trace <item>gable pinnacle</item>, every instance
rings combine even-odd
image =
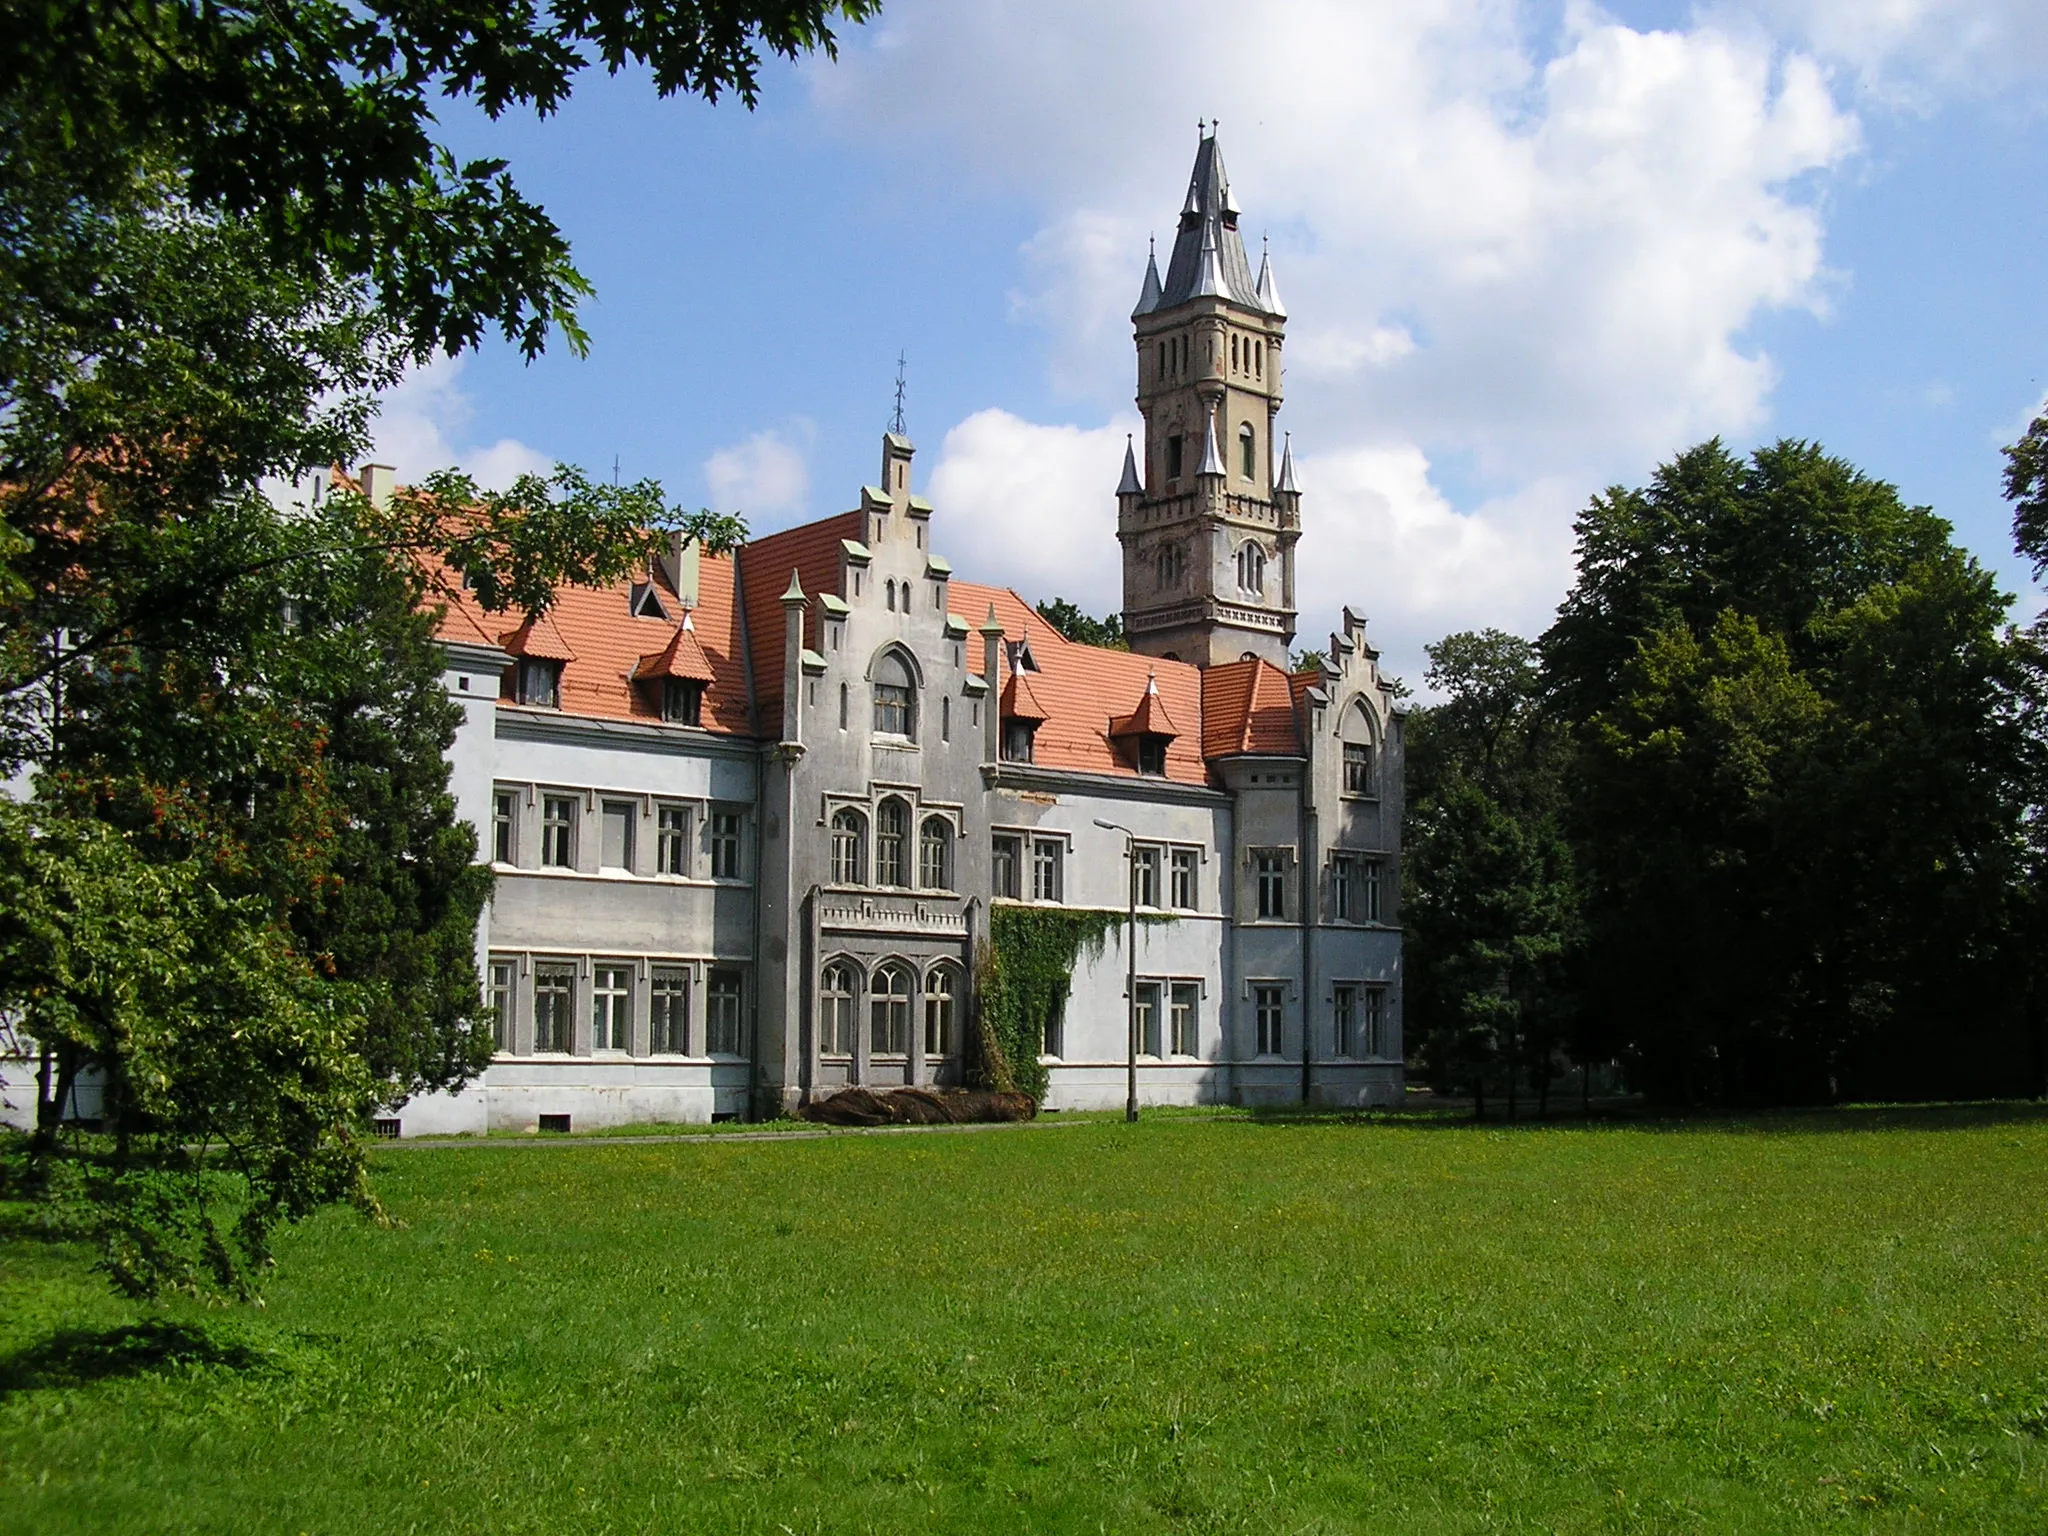
[[[1142,482],[1136,465],[1132,435],[1127,433],[1127,442],[1126,453],[1121,480],[1116,493],[1119,498],[1130,496],[1142,496],[1143,492]]]

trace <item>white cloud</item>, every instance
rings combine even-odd
[[[373,424],[371,461],[392,464],[401,483],[411,483],[440,468],[459,467],[487,489],[505,489],[522,473],[548,474],[554,467],[554,458],[509,436],[485,445],[469,443],[465,433],[475,414],[473,400],[459,385],[466,357],[438,357],[426,365],[410,369],[402,382],[382,397],[380,413]]]
[[[1121,608],[1121,553],[1114,537],[1114,501],[1127,435],[1140,429],[1136,416],[1122,416],[1099,428],[1040,425],[993,407],[972,415],[946,433],[928,489],[943,525],[933,535],[964,579],[1014,587],[1032,601],[1061,596],[1100,616]]]
[[[1855,73],[1863,87],[1881,101],[1925,110],[1946,97],[1982,97],[2048,85],[2048,9],[2037,0],[1739,0],[1723,0],[1716,13],[1754,20],[1758,25],[1795,39],[1825,59]]]
[[[1643,476],[1660,459],[1710,434],[1745,435],[1765,425],[1777,369],[1747,335],[1760,315],[1788,307],[1824,315],[1833,286],[1813,184],[1857,153],[1861,130],[1814,57],[1781,49],[1755,19],[1697,20],[1686,30],[1633,30],[1580,0],[1567,0],[1560,29],[1541,35],[1514,0],[1306,0],[1249,13],[1231,0],[1186,0],[1169,11],[1086,0],[897,0],[814,81],[821,110],[852,134],[1029,197],[1041,210],[1040,230],[1024,245],[1016,317],[1044,328],[1054,386],[1106,418],[1130,397],[1129,309],[1138,292],[1148,226],[1170,239],[1199,116],[1223,110],[1222,142],[1250,239],[1266,231],[1291,313],[1289,358],[1296,365],[1285,415],[1302,462],[1321,466],[1304,502],[1304,635],[1320,632],[1345,597],[1407,628],[1379,640],[1410,652],[1442,622],[1539,624],[1569,578],[1569,512],[1602,483]],[[1106,542],[1119,429],[1043,428],[987,411],[961,424],[959,479],[985,504],[1029,506],[1022,532],[975,528],[972,537],[1037,572],[1048,560],[1034,526],[1081,538],[1055,572],[1102,571],[1093,606],[1115,601],[1115,547]],[[1080,507],[1054,508],[1058,476],[1003,490],[985,479],[1006,452],[1056,459],[1055,442],[1108,463],[1071,483]],[[1452,506],[1428,466],[1452,456],[1486,487],[1484,503]]]
[[[806,510],[809,491],[808,454],[816,433],[808,419],[796,418],[784,428],[763,430],[711,454],[701,468],[714,511],[743,513],[757,532],[792,521]]]

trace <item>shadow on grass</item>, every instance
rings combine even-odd
[[[1556,1110],[1542,1119],[1527,1115],[1511,1120],[1494,1109],[1483,1119],[1474,1119],[1469,1106],[1442,1105],[1427,1108],[1318,1110],[1284,1106],[1245,1109],[1244,1114],[1252,1123],[1265,1125],[1346,1124],[1437,1131],[1537,1131],[1556,1128],[1606,1128],[1746,1134],[1832,1134],[1891,1130],[1936,1131],[2048,1124],[2048,1101],[1986,1101],[1915,1104],[1881,1104],[1743,1110],[1725,1109],[1685,1111],[1632,1104],[1571,1113]]]
[[[19,1392],[86,1385],[104,1380],[125,1379],[201,1366],[243,1371],[258,1369],[266,1363],[263,1355],[243,1344],[217,1339],[203,1329],[180,1323],[152,1320],[111,1329],[63,1331],[0,1359],[0,1402]]]

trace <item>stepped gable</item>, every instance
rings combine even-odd
[[[739,552],[737,558],[751,660],[759,734],[775,735],[781,716],[785,633],[781,599],[795,570],[806,598],[803,645],[815,651],[820,645],[817,599],[823,592],[839,597],[843,541],[859,542],[864,531],[864,515],[856,509],[749,541]]]
[[[604,587],[566,587],[557,592],[554,603],[541,620],[515,624],[515,615],[485,613],[453,573],[442,573],[436,588],[441,607],[436,637],[453,644],[481,644],[562,662],[561,714],[625,720],[655,720],[656,708],[632,682],[643,658],[669,648],[678,630],[673,621],[630,613],[634,581],[628,578]],[[743,663],[740,652],[731,559],[707,554],[699,559],[699,605],[692,611],[693,639],[707,679],[701,728],[725,734],[747,734],[750,728]],[[665,575],[656,572],[654,583],[662,602],[673,612],[681,612],[681,602]],[[513,650],[514,637],[523,635],[522,649]]]
[[[1269,662],[1254,658],[1212,667],[1202,673],[1203,725],[1203,752],[1209,758],[1249,754],[1299,756],[1303,750],[1296,709],[1296,679]]]
[[[1170,718],[1193,721],[1202,718],[1202,673],[1192,665],[1068,642],[1013,590],[954,579],[950,584],[949,609],[969,626],[968,665],[977,675],[982,670],[978,628],[992,604],[1007,641],[1026,640],[1039,670],[1027,675],[1028,689],[1048,716],[1035,733],[1035,766],[1131,778],[1138,777],[1128,751],[1110,739],[1112,720],[1128,712],[1145,691],[1148,675],[1156,675],[1161,707]],[[1165,778],[1185,784],[1208,785],[1208,776],[1198,740],[1181,734],[1168,744]]]

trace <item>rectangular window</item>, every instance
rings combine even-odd
[[[1003,723],[1001,754],[1003,760],[1028,764],[1033,761],[1035,726],[1030,722],[1010,720]]]
[[[1161,1025],[1161,988],[1158,982],[1139,982],[1136,989],[1135,1018],[1138,1049],[1141,1054],[1157,1057],[1162,1055]]]
[[[942,742],[950,742],[950,696],[941,696],[941,736]]]
[[[1367,987],[1363,994],[1363,1054],[1374,1059],[1387,1055],[1387,1042],[1385,1036],[1385,995],[1383,987]]]
[[[1184,440],[1181,434],[1169,434],[1166,440],[1166,479],[1175,480],[1181,477],[1183,469],[1183,454]]]
[[[998,836],[992,839],[991,875],[992,895],[996,897],[1016,899],[1020,896],[1020,854],[1019,839],[1012,836]]]
[[[1275,985],[1254,986],[1256,1041],[1256,1054],[1263,1056],[1282,1054],[1283,987]]]
[[[1374,769],[1373,750],[1371,744],[1346,742],[1343,747],[1344,792],[1351,795],[1370,796],[1376,792],[1376,777]]]
[[[908,737],[910,733],[911,707],[911,690],[906,686],[877,682],[874,686],[874,729],[876,733]]]
[[[626,1051],[629,1045],[631,991],[629,969],[624,966],[599,965],[593,968],[592,1003],[592,1049],[600,1051]]]
[[[1192,910],[1197,906],[1197,873],[1199,865],[1199,852],[1192,849],[1177,849],[1172,852],[1171,867],[1171,904],[1175,909]]]
[[[508,865],[516,862],[516,831],[517,797],[515,790],[499,790],[494,793],[493,806],[493,858],[495,862]]]
[[[1144,907],[1155,907],[1159,906],[1160,882],[1160,850],[1156,848],[1138,847],[1132,850],[1131,863],[1132,894],[1136,905]]]
[[[671,678],[663,679],[662,698],[662,718],[669,722],[695,726],[701,724],[701,703],[705,685],[701,681]]]
[[[571,868],[575,862],[574,838],[576,807],[574,796],[545,796],[543,802],[543,817],[541,863],[549,867]]]
[[[514,1028],[515,966],[511,961],[492,961],[489,968],[493,1037],[495,1050],[505,1052],[512,1050]]]
[[[1044,1020],[1042,1031],[1042,1053],[1046,1056],[1056,1058],[1063,1056],[1064,1022],[1066,995],[1063,993],[1052,1001]]]
[[[1378,860],[1360,860],[1361,890],[1360,912],[1362,920],[1375,923],[1381,920],[1382,862]]]
[[[1163,776],[1166,772],[1167,738],[1155,735],[1147,735],[1139,738],[1137,750],[1138,771],[1145,775]]]
[[[1336,855],[1332,857],[1331,868],[1332,914],[1337,921],[1351,921],[1353,916],[1353,859],[1347,855]]]
[[[657,872],[679,876],[688,874],[688,845],[689,809],[683,806],[665,805],[657,809]]]
[[[1349,1058],[1357,1055],[1357,987],[1341,983],[1333,988],[1333,1054],[1340,1058]]]
[[[850,1055],[854,1049],[855,978],[852,967],[842,962],[829,965],[823,971],[821,982],[819,1026],[819,1048],[822,1055]]]
[[[715,1055],[744,1055],[744,1030],[742,1010],[742,979],[738,970],[714,969],[708,975],[706,1032],[708,1053]]]
[[[629,873],[632,869],[634,824],[637,818],[637,807],[629,802],[607,801],[602,804],[602,827],[601,868]]]
[[[1063,845],[1057,839],[1037,839],[1033,845],[1033,899],[1042,902],[1058,902],[1062,901],[1062,865]]]
[[[652,970],[650,984],[650,1051],[657,1054],[687,1054],[688,972],[680,968],[657,967]]]
[[[1286,885],[1286,866],[1284,856],[1276,850],[1258,852],[1255,856],[1257,914],[1260,919],[1284,920],[1286,913],[1285,891]]]
[[[534,989],[534,1051],[548,1053],[565,1053],[570,1052],[574,973],[568,966],[549,965],[536,967]]]
[[[1171,1039],[1173,1054],[1181,1056],[1195,1056],[1199,1054],[1199,1010],[1200,988],[1197,983],[1174,983],[1171,993]]]
[[[553,660],[523,659],[519,662],[517,678],[517,701],[522,704],[546,707],[559,707],[559,688],[561,663]]]
[[[740,814],[728,811],[716,811],[711,814],[710,847],[712,878],[717,879],[737,879],[740,875]]]

